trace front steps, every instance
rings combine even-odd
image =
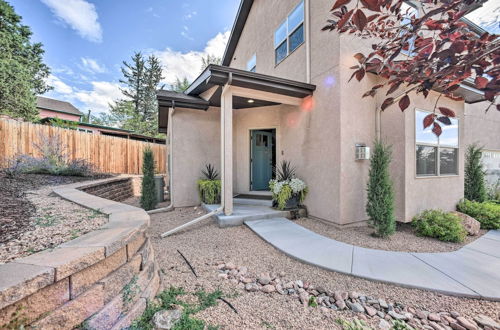
[[[267,202],[271,202],[264,200],[242,199],[244,203],[240,203],[239,199],[234,199],[233,211],[232,215],[228,216],[224,215],[222,212],[214,216],[215,220],[221,228],[241,225],[246,221],[267,219],[279,217],[289,218],[291,217],[291,213],[287,211],[281,211],[273,209],[268,205],[258,203]],[[208,212],[214,211],[221,206],[217,204],[210,205],[202,204],[202,207]],[[245,204],[254,202],[256,204]]]

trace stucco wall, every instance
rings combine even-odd
[[[234,110],[234,193],[247,193],[249,188],[249,128],[277,128],[278,158],[292,161],[297,168],[299,176],[311,187],[306,203],[311,216],[341,224],[345,224],[367,220],[365,209],[369,161],[355,161],[355,145],[360,142],[372,147],[376,136],[375,128],[376,110],[385,98],[385,93],[381,92],[376,98],[362,98],[362,94],[371,88],[380,79],[369,73],[361,83],[354,80],[348,81],[353,72],[349,67],[356,64],[353,54],[362,51],[369,52],[372,41],[349,36],[338,37],[337,33],[320,31],[329,16],[331,2],[311,0],[310,5],[310,34],[305,31],[305,38],[311,40],[311,83],[317,87],[313,97],[315,105],[309,109],[281,106]],[[451,177],[415,178],[415,130],[414,107],[429,110],[433,109],[437,95],[432,94],[427,98],[412,96],[412,105],[403,113],[394,105],[382,114],[381,129],[382,139],[393,146],[393,161],[391,165],[391,173],[395,188],[396,217],[400,221],[409,221],[417,213],[426,208],[437,208],[452,210],[463,195],[463,162],[464,140],[471,140],[465,133],[466,126],[461,119],[460,128],[459,175]],[[279,64],[274,64],[274,31],[300,1],[255,0],[237,46],[230,66],[245,70],[247,62],[255,52],[257,60],[256,72],[306,82],[306,44],[302,45]],[[207,160],[219,166],[220,159],[219,132],[219,112],[212,108],[208,113],[192,110],[176,111],[173,129],[180,134],[174,137],[175,159],[177,189],[174,193],[177,206],[197,204],[195,179],[199,177],[200,169]],[[495,136],[496,124],[487,123],[487,144],[500,149]],[[463,118],[463,103],[441,98],[439,104],[454,109]],[[477,121],[470,124],[480,126]]]
[[[485,111],[488,106],[488,102],[480,102],[482,103],[468,104],[465,105],[464,140],[466,145],[474,143],[478,143],[488,150],[496,150],[500,151],[500,111],[496,110],[495,106],[491,107],[488,112]]]
[[[199,204],[199,200],[197,192],[196,181],[202,177],[201,171],[207,163],[211,163],[220,171],[220,112],[218,108],[211,108],[206,111],[177,108],[173,116],[173,181],[172,196],[175,207],[191,206]]]

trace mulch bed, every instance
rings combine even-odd
[[[82,177],[60,176],[32,174],[17,174],[13,177],[8,176],[0,171],[0,245],[14,239],[18,239],[20,234],[32,228],[32,224],[30,224],[30,217],[34,215],[36,211],[35,207],[26,197],[29,191],[38,189],[41,187],[49,185],[61,185],[107,177],[109,175],[98,175],[90,177]]]

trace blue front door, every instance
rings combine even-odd
[[[269,182],[272,178],[273,166],[273,153],[274,143],[273,141],[274,131],[252,130],[251,133],[251,190],[269,190]]]

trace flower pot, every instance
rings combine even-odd
[[[296,194],[295,194],[289,199],[288,199],[286,204],[285,209],[294,209],[298,208],[299,204],[299,196]]]

